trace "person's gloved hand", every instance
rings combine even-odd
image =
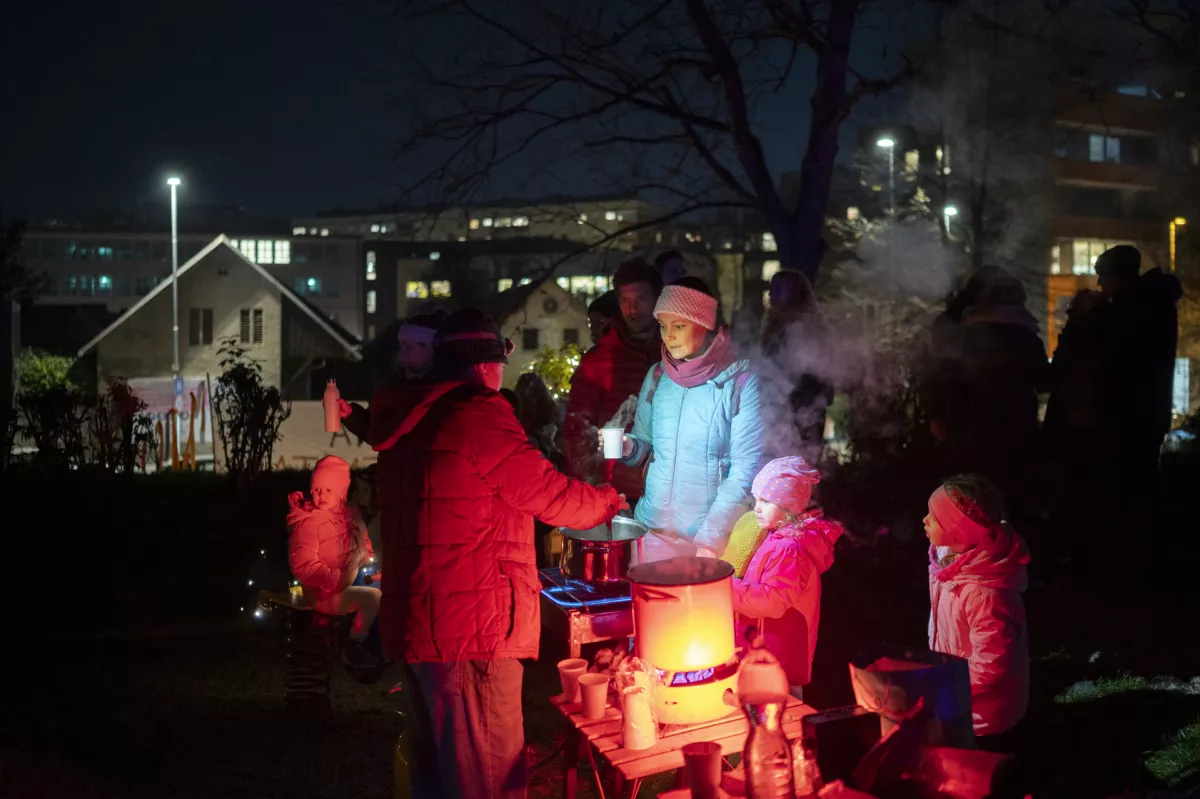
[[[350,404],[340,397],[337,398],[337,406],[340,418],[345,419],[351,415],[353,409]]]
[[[604,484],[596,488],[601,492],[608,509],[608,514],[609,518],[614,517],[620,510],[628,510],[629,508],[625,495],[617,492],[615,488],[609,484]]]

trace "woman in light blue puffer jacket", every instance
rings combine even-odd
[[[651,369],[642,385],[632,433],[625,438],[625,464],[637,468],[647,463],[645,493],[636,506],[635,517],[652,529],[646,538],[646,561],[655,561],[678,555],[721,556],[736,519],[752,508],[751,483],[766,460],[758,378],[751,372],[748,360],[736,358],[728,328],[718,323],[717,302],[703,282],[691,276],[664,288],[655,308],[663,343],[663,361]]]

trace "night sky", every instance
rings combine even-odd
[[[6,9],[0,35],[3,63],[3,121],[0,125],[0,211],[32,222],[99,211],[127,212],[165,200],[164,175],[175,169],[185,178],[186,193],[180,201],[244,206],[249,214],[301,215],[336,206],[367,207],[398,199],[389,149],[397,140],[396,88],[382,55],[386,45],[359,3],[328,0],[177,0],[168,3],[128,0],[115,4],[46,2],[24,3]],[[787,114],[768,112],[761,131],[774,164],[783,169],[799,166],[795,128],[807,125],[807,71],[794,85],[798,96]],[[857,37],[858,66],[876,66],[882,34],[868,30]],[[843,135],[843,151],[853,144],[853,125]]]

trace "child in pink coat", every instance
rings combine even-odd
[[[1022,538],[1003,522],[1003,505],[998,491],[982,478],[969,475],[948,479],[930,498],[924,525],[931,544],[929,552],[929,577],[931,604],[929,647],[934,651],[966,659],[969,665],[974,731],[982,748],[1006,748],[995,736],[1011,731],[1024,716],[1029,702],[1029,664],[1027,622],[1021,593],[1027,588],[1027,567],[1031,555]]]
[[[778,659],[786,672],[792,695],[802,700],[802,689],[811,679],[812,660],[817,642],[820,611],[821,576],[833,563],[834,545],[843,532],[842,525],[824,518],[819,508],[810,506],[812,487],[820,481],[820,473],[799,456],[773,460],[759,472],[752,485],[757,523],[768,533],[751,558],[744,577],[733,580],[733,605],[738,617],[739,640],[749,643],[758,634],[763,635],[767,647]]]
[[[372,667],[377,660],[364,649],[364,642],[380,607],[381,593],[378,588],[352,585],[360,568],[373,560],[374,554],[366,529],[356,509],[346,502],[351,479],[350,467],[342,458],[331,456],[319,460],[314,469],[311,482],[311,501],[306,501],[300,491],[289,494],[289,562],[293,576],[303,585],[305,599],[319,612],[328,615],[356,614],[343,657],[349,666]]]

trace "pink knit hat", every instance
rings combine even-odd
[[[347,495],[351,481],[350,465],[338,456],[327,456],[318,461],[314,468],[311,480],[311,487],[327,489],[342,497]]]
[[[710,331],[717,328],[718,302],[716,298],[695,289],[679,285],[669,285],[664,287],[657,301],[654,311],[654,316],[657,320],[661,314],[671,314],[691,321]]]
[[[751,492],[755,497],[775,504],[794,514],[801,514],[807,509],[811,496],[812,486],[820,482],[820,473],[799,456],[791,456],[773,460],[764,467],[754,479]]]

